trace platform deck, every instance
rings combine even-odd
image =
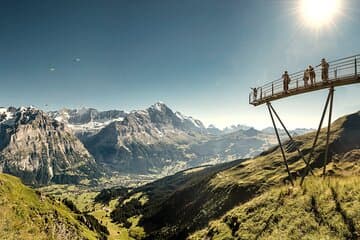
[[[249,95],[249,104],[256,106],[262,105],[262,104],[273,101],[288,97],[334,87],[360,83],[360,55],[356,55],[340,59],[329,62],[328,76],[328,80],[326,81],[321,80],[322,70],[321,66],[314,67],[316,77],[314,82],[312,85],[310,81],[304,82],[304,70],[291,74],[289,74],[291,80],[288,87],[288,91],[284,91],[283,81],[281,78],[256,88],[251,91]]]
[[[255,99],[251,102],[252,105],[257,106],[265,103],[270,101],[274,101],[280,99],[292,96],[310,92],[319,90],[329,88],[332,86],[335,87],[353,84],[360,83],[360,76],[357,76],[353,75],[355,76],[351,76],[334,79],[331,79],[325,82],[325,81],[315,83],[312,87],[310,84],[308,87],[303,86],[293,89],[289,89],[288,92],[280,92],[269,96],[265,96],[261,98]]]

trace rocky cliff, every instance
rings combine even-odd
[[[32,184],[47,184],[51,182],[60,183],[78,183],[82,178],[99,176],[96,163],[91,155],[83,145],[65,125],[51,118],[42,111],[30,107],[16,109],[12,108],[2,109],[2,119],[0,123],[0,172],[8,173],[20,177],[25,183]]]

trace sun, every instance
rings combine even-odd
[[[299,8],[303,21],[306,25],[316,29],[322,28],[322,27],[334,24],[335,17],[341,12],[342,3],[341,5],[341,0],[299,0],[300,4]]]

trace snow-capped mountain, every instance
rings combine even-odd
[[[218,136],[224,133],[223,132],[223,131],[218,128],[212,124],[211,124],[206,128],[208,129],[206,129],[208,133],[214,135]]]
[[[232,125],[228,127],[226,127],[221,131],[226,134],[229,133],[235,132],[241,130],[247,130],[251,128],[250,126],[238,124],[239,125]]]
[[[184,115],[179,112],[174,112],[161,102],[157,102],[145,110],[135,110],[128,113],[124,111],[118,110],[99,111],[92,108],[70,109],[65,108],[58,111],[53,111],[49,112],[49,115],[59,121],[64,123],[75,132],[78,137],[82,139],[93,135],[97,133],[105,127],[114,122],[120,122],[124,120],[124,118],[130,115],[135,115],[140,116],[143,114],[147,114],[155,124],[165,124],[170,123],[177,127],[187,131],[193,131],[202,132],[207,131],[201,121]]]
[[[212,125],[206,128],[201,121],[172,110],[165,103],[158,102],[143,110],[136,110],[129,112],[118,110],[101,111],[91,108],[84,108],[77,110],[63,109],[46,113],[34,108],[0,108],[0,170],[24,177],[26,182],[33,183],[63,182],[89,174],[93,174],[98,165],[103,166],[108,170],[113,171],[139,173],[165,173],[169,174],[183,169],[200,165],[218,163],[245,157],[251,157],[277,143],[272,128],[261,131],[242,125],[235,125],[221,130]],[[300,129],[292,134],[299,132],[306,132],[306,129]],[[282,131],[282,137],[286,137]]]
[[[118,110],[100,111],[93,108],[69,109],[64,108],[58,111],[53,111],[49,112],[49,115],[58,121],[65,124],[74,131],[77,136],[81,139],[92,135],[97,133],[103,128],[111,123],[115,121],[122,121],[127,114],[123,111]]]
[[[179,112],[173,112],[168,106],[161,102],[158,102],[148,108],[145,111],[148,115],[152,123],[161,128],[165,125],[170,125],[175,128],[187,132],[200,132],[205,133],[206,129],[201,121],[184,115]]]
[[[185,161],[189,158],[186,155],[184,147],[192,143],[207,139],[207,133],[205,128],[201,121],[185,116],[178,112],[174,112],[163,103],[157,103],[144,110],[138,110],[130,112],[123,120],[114,122],[105,127],[96,134],[84,140],[85,145],[97,160],[97,161],[111,166],[112,169],[140,172],[157,171],[167,165],[175,164],[179,161]]]
[[[0,123],[3,122],[4,122],[13,118],[16,111],[16,108],[12,107],[7,108],[1,107],[0,108]]]
[[[85,177],[93,177],[99,175],[98,168],[94,159],[91,155],[79,140],[66,125],[55,120],[42,111],[31,107],[26,108],[22,107],[18,109],[11,107],[0,109],[1,116],[0,121],[0,171],[21,177],[24,182],[30,184],[47,184],[51,182],[61,183],[78,182]]]
[[[49,112],[49,115],[55,118],[56,120],[69,123],[75,125],[86,124],[90,122],[97,122],[102,123],[118,119],[123,119],[123,117],[127,115],[124,111],[116,110],[103,111],[99,111],[93,108],[87,108],[75,109],[73,110],[64,108],[58,111],[55,111]]]
[[[297,135],[302,135],[309,132],[314,131],[314,129],[302,128],[298,128],[290,130],[289,129],[289,133],[294,136]],[[261,131],[268,134],[273,134],[275,130],[274,129],[273,127],[268,127],[261,130]],[[278,128],[279,135],[280,134],[286,134],[285,130],[281,128]]]
[[[112,110],[103,112],[90,108],[75,110],[64,109],[50,113],[54,118],[64,123],[73,130],[96,160],[99,163],[106,166],[112,170],[141,173],[152,172],[190,167],[208,163],[216,163],[244,157],[251,157],[277,143],[273,131],[259,131],[244,125],[234,125],[221,130],[211,124],[207,129],[201,121],[173,110],[160,101],[143,110],[135,110],[128,113],[124,111]]]

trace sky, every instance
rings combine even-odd
[[[206,124],[215,124],[218,128],[234,124],[244,124],[262,128],[271,125],[266,106],[253,107],[247,103],[250,87],[259,86],[280,77],[284,69],[294,73],[310,64],[317,65],[323,56],[331,60],[360,53],[360,0],[341,0],[341,12],[329,24],[315,31],[301,16],[299,9],[300,0],[254,0],[250,1],[232,0],[221,1],[217,0],[140,0],[136,1],[124,0],[56,0],[1,0],[0,9],[0,106],[26,106],[33,105],[45,110],[68,108],[92,107],[101,110],[117,109],[126,110],[143,109],[158,101],[164,102],[171,108],[201,120]],[[325,90],[275,101],[273,105],[289,128],[317,126],[327,93]],[[334,100],[334,118],[360,110],[359,84],[336,88]]]

